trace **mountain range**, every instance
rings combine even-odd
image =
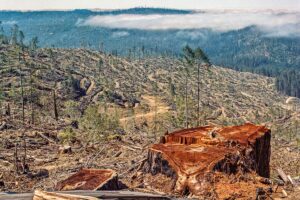
[[[290,68],[299,69],[300,63],[300,38],[298,34],[299,22],[299,13],[293,13],[269,11],[260,12],[224,11],[200,11],[145,8],[135,8],[126,10],[99,11],[91,10],[56,11],[0,11],[0,19],[6,33],[9,34],[11,27],[16,23],[25,34],[25,41],[29,41],[33,37],[38,36],[39,46],[44,47],[74,48],[83,47],[104,51],[123,56],[140,57],[145,56],[149,57],[162,54],[180,57],[181,49],[187,44],[193,47],[201,47],[208,55],[214,64],[232,68],[243,71],[257,72],[265,75],[272,76],[282,69]],[[273,22],[276,26],[269,27],[268,22]],[[136,19],[139,24],[133,24]],[[170,28],[161,28],[161,26],[168,27]]]

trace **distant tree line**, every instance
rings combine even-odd
[[[276,89],[280,91],[287,95],[291,96],[300,97],[300,74],[299,70],[291,69],[281,72],[277,77],[276,80]]]
[[[216,64],[240,71],[245,71],[260,74],[267,76],[276,78],[276,85],[277,90],[287,95],[300,97],[298,90],[299,84],[296,84],[297,80],[289,80],[287,77],[287,73],[293,73],[298,70],[299,72],[298,60],[294,57],[299,51],[299,49],[297,40],[289,39],[266,39],[263,43],[259,44],[259,40],[255,40],[255,44],[259,45],[261,49],[267,48],[266,51],[271,53],[269,57],[262,54],[263,52],[254,53],[248,50],[251,48],[256,49],[255,45],[248,46],[244,43],[239,43],[235,45],[231,44],[229,40],[222,41],[226,35],[234,34],[232,33],[228,33],[224,36],[220,36],[215,38],[210,38],[211,42],[200,45],[205,47],[205,51]],[[113,55],[120,56],[126,56],[129,60],[134,59],[139,59],[147,57],[159,56],[174,57],[180,57],[180,53],[177,52],[175,47],[170,44],[157,44],[154,41],[150,44],[155,45],[155,47],[147,45],[143,43],[125,46],[120,40],[120,44],[119,48],[115,48],[109,52]],[[0,21],[0,43],[9,44],[17,44],[24,47],[24,36],[23,32],[19,30],[18,26],[14,25],[11,29],[11,34],[6,36]],[[34,49],[37,44],[38,40],[35,36],[29,43],[28,46],[33,49]],[[235,36],[243,40],[247,39],[249,33],[245,32],[246,35],[241,34]],[[104,51],[104,45],[102,41],[99,46],[99,50]],[[220,42],[224,45],[219,49],[214,46]],[[255,30],[250,30],[250,32],[256,33]],[[298,76],[291,74],[288,77]],[[128,49],[124,51],[124,46]]]

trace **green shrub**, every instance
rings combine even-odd
[[[99,138],[107,139],[110,133],[114,132],[114,131],[120,127],[119,124],[119,119],[114,115],[110,113],[104,112],[99,112],[99,105],[90,105],[85,111],[83,116],[81,117],[80,122],[80,126],[89,134],[89,138],[94,140],[95,139],[101,139]]]
[[[79,107],[79,102],[74,102],[76,101],[69,100],[64,103],[65,107],[65,114],[69,116],[72,120],[75,120],[79,118],[81,113],[80,114]]]
[[[58,137],[62,144],[63,143],[68,143],[75,139],[76,135],[72,128],[68,127],[67,128],[62,131],[61,130],[58,134]]]

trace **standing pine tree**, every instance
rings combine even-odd
[[[188,84],[189,86],[188,80],[190,79],[190,75],[196,64],[197,66],[197,126],[199,126],[200,122],[199,123],[200,115],[200,68],[202,65],[209,66],[211,65],[210,61],[208,57],[200,47],[196,48],[195,50],[190,47],[188,45],[183,48],[183,59],[185,79],[185,124],[187,129],[189,124],[188,121],[189,117],[188,104]]]
[[[185,128],[188,128],[189,126],[189,118],[188,100],[188,81],[190,78],[190,73],[191,69],[194,64],[194,53],[192,47],[191,49],[188,45],[183,48],[183,66],[184,66],[183,70],[185,78]]]
[[[200,69],[201,65],[206,64],[208,66],[212,65],[211,64],[209,59],[202,49],[198,47],[198,48],[195,49],[194,54],[195,63],[197,64],[197,126],[201,125],[200,124]]]
[[[10,44],[15,45],[19,44],[18,43],[19,28],[18,25],[14,24],[14,25],[11,30],[11,33]]]

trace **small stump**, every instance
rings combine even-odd
[[[62,181],[57,184],[56,189],[61,191],[64,190],[118,190],[119,188],[118,178],[117,174],[114,170],[106,169],[81,169],[80,171],[66,179],[67,180]]]

